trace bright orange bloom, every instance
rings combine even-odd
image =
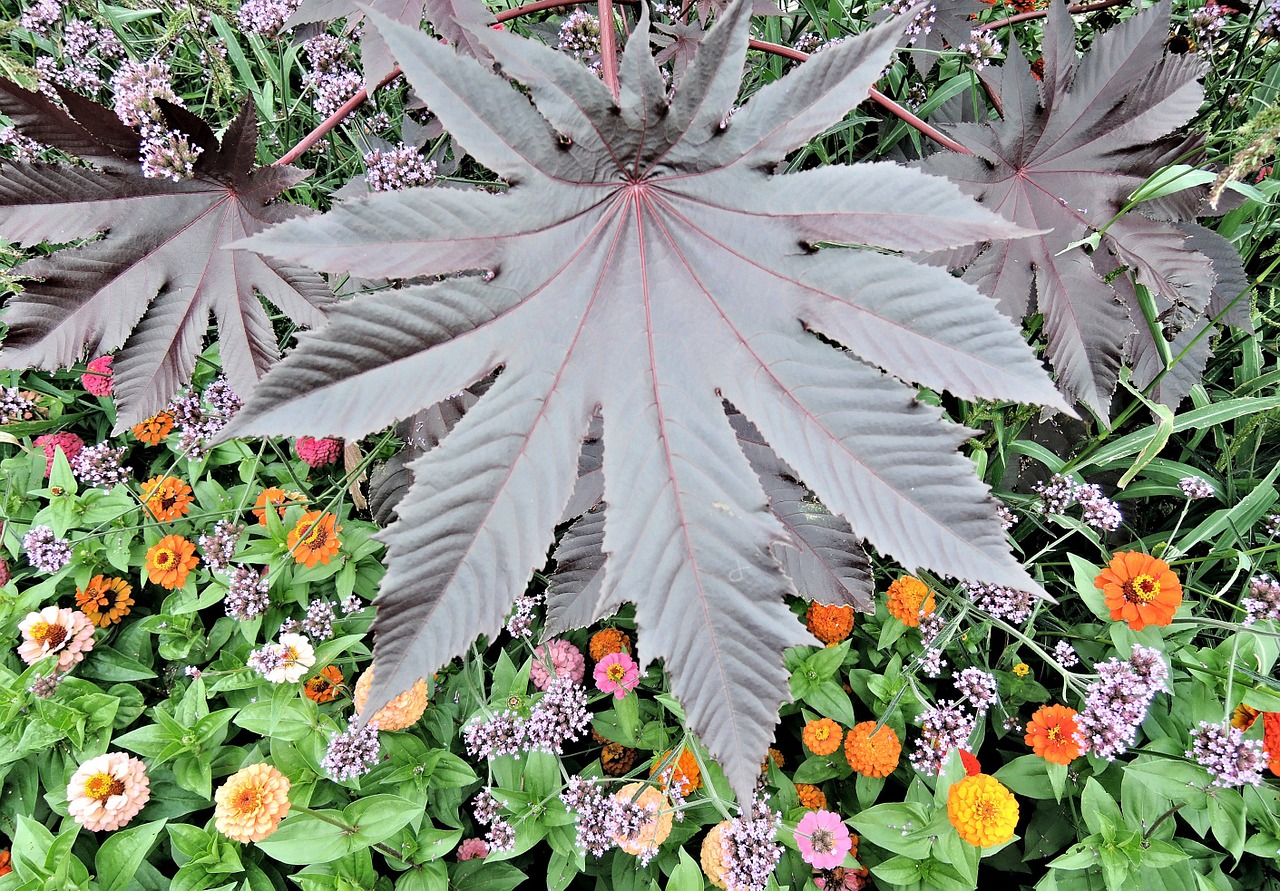
[[[826,808],[827,801],[825,795],[821,789],[814,785],[800,783],[795,786],[801,807],[815,810],[821,810]]]
[[[1076,739],[1078,729],[1075,710],[1061,705],[1045,705],[1036,710],[1026,727],[1025,743],[1032,748],[1035,754],[1054,764],[1066,765],[1083,753]]]
[[[885,724],[875,733],[876,721],[867,721],[856,725],[849,731],[845,739],[844,748],[846,758],[851,768],[861,775],[872,777],[886,777],[897,767],[901,753],[901,744],[895,732]]]
[[[967,776],[973,776],[982,773],[981,765],[977,757],[967,750],[960,750],[960,757]]]
[[[935,595],[921,580],[910,576],[903,576],[893,582],[887,591],[887,605],[889,613],[909,627],[919,627],[921,616],[932,614],[936,606]]]
[[[257,519],[259,525],[267,525],[266,513],[268,504],[277,506],[277,513],[280,518],[284,517],[286,506],[290,503],[300,503],[306,500],[300,493],[286,491],[276,487],[270,487],[263,490],[256,499],[254,508],[252,512]]]
[[[340,670],[333,665],[329,665],[322,669],[319,674],[307,680],[303,686],[304,695],[319,704],[330,702],[336,698],[343,684],[344,678]]]
[[[303,564],[308,568],[312,568],[318,564],[328,564],[331,558],[339,553],[340,541],[336,534],[343,528],[336,525],[336,516],[327,512],[310,511],[303,514],[287,538],[287,545],[291,550],[296,563]]]
[[[132,431],[137,439],[148,445],[155,446],[164,440],[172,431],[174,424],[174,416],[165,410],[156,415],[152,416],[133,426]]]
[[[806,612],[806,623],[809,631],[820,640],[829,645],[837,644],[849,637],[854,625],[854,610],[848,606],[829,606],[811,601]]]
[[[624,632],[615,628],[606,628],[592,635],[589,644],[589,653],[592,659],[597,662],[614,653],[625,653],[630,655],[632,651],[630,637]]]
[[[188,573],[198,565],[199,559],[195,554],[195,545],[181,536],[167,535],[147,551],[145,564],[150,581],[171,590],[181,587],[185,584]]]
[[[1177,577],[1163,560],[1138,552],[1131,551],[1114,554],[1110,564],[1095,579],[1095,587],[1102,590],[1112,619],[1126,621],[1131,629],[1139,632],[1149,624],[1160,627],[1169,625],[1182,600],[1182,589]]]
[[[807,722],[802,732],[802,739],[806,747],[816,755],[825,756],[832,754],[839,749],[843,736],[843,729],[833,720],[826,717]]]
[[[781,770],[785,764],[785,759],[782,753],[776,748],[769,747],[765,758],[761,766],[761,774],[767,773],[770,761],[772,761]]]
[[[683,748],[677,760],[672,763],[667,763],[674,750],[670,750],[654,758],[650,768],[650,776],[654,776],[665,763],[670,776],[662,780],[660,784],[664,792],[670,784],[676,787],[682,796],[686,797],[702,785],[702,778],[695,755],[689,748]]]
[[[107,627],[118,622],[131,611],[130,607],[136,602],[131,598],[132,587],[124,579],[97,575],[92,578],[84,589],[78,589],[76,595],[77,606],[89,619],[96,627]]]
[[[159,521],[170,521],[186,516],[194,500],[191,487],[181,480],[173,477],[154,477],[142,485],[143,500],[151,514]]]
[[[1251,728],[1259,716],[1261,712],[1241,702],[1233,711],[1231,718],[1231,725],[1236,728],[1242,730],[1247,730]]]
[[[1264,747],[1269,760],[1269,769],[1275,776],[1280,776],[1280,713],[1268,712],[1263,714],[1264,728]]]
[[[4,876],[12,872],[11,857],[10,850],[6,849],[0,852],[0,877]]]
[[[948,795],[948,818],[963,840],[976,847],[988,847],[1005,843],[1012,838],[1019,818],[1019,806],[1014,795],[995,778],[984,774],[964,778],[953,784]]]

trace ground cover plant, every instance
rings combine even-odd
[[[182,5],[6,4],[0,63],[0,217],[5,305],[0,315],[0,629],[11,641],[0,660],[0,888],[479,889],[1062,888],[1280,886],[1280,626],[1275,177],[1280,7],[1179,3],[702,4],[202,2]]]

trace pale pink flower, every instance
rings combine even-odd
[[[128,824],[139,812],[150,798],[149,782],[144,762],[119,751],[97,756],[81,765],[69,781],[66,791],[68,811],[75,821],[92,831],[114,831]]]
[[[852,841],[849,831],[837,814],[825,810],[809,811],[801,820],[795,832],[795,840],[804,860],[817,869],[832,869],[841,865],[852,848]]]
[[[488,846],[483,838],[473,837],[463,841],[459,847],[457,857],[458,861],[460,862],[472,859],[483,859],[488,855],[489,851]]]
[[[597,663],[593,675],[598,689],[604,693],[613,693],[617,699],[622,699],[638,685],[640,675],[637,663],[625,652],[610,653]]]
[[[581,651],[570,642],[560,639],[555,639],[535,648],[530,677],[537,690],[547,690],[553,678],[566,678],[575,683],[581,683],[585,673],[585,660]],[[543,662],[551,662],[550,672]]]
[[[58,654],[57,672],[63,673],[84,659],[84,654],[94,648],[94,626],[82,611],[50,605],[38,612],[29,613],[18,625],[24,639],[18,648],[18,654],[29,666],[49,655]]]

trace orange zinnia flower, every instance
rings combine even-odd
[[[285,506],[290,503],[304,503],[306,499],[298,492],[288,492],[278,487],[270,487],[263,490],[256,499],[254,508],[252,512],[257,519],[259,525],[267,525],[266,513],[269,505],[276,506],[278,516],[283,519],[285,512]]]
[[[650,768],[650,776],[654,776],[665,763],[666,770],[659,783],[664,791],[670,786],[674,786],[682,796],[686,797],[702,785],[702,779],[696,758],[691,750],[684,748],[677,759],[667,764],[674,750],[669,750],[654,758]]]
[[[96,627],[107,627],[118,622],[131,611],[130,607],[135,603],[131,596],[132,587],[123,579],[98,575],[92,578],[84,589],[77,590],[76,597],[77,606]]]
[[[854,610],[848,606],[829,606],[811,601],[806,612],[806,623],[809,631],[828,646],[837,644],[848,638],[854,626]]]
[[[961,839],[976,847],[988,847],[1005,843],[1012,838],[1019,818],[1019,806],[1013,794],[994,777],[983,774],[966,777],[953,784],[948,795],[948,817]]]
[[[153,446],[157,445],[169,435],[174,425],[174,416],[165,410],[156,415],[152,416],[133,426],[132,431],[141,442]]]
[[[815,810],[821,810],[826,808],[827,802],[825,795],[821,789],[814,785],[800,783],[795,785],[796,790],[800,805],[805,808]]]
[[[605,628],[592,636],[589,642],[589,654],[593,660],[599,661],[614,653],[622,653],[631,654],[631,642],[629,636],[624,632],[615,628]]]
[[[839,724],[831,719],[825,717],[808,722],[802,730],[802,739],[806,747],[816,755],[825,756],[832,754],[839,749],[843,736],[843,731]]]
[[[1264,748],[1269,760],[1269,769],[1275,776],[1280,776],[1280,713],[1268,712],[1263,714],[1264,738]]]
[[[154,477],[143,484],[143,499],[148,509],[158,521],[169,521],[183,517],[188,513],[193,502],[192,489],[183,481],[172,476]]]
[[[310,511],[303,514],[293,529],[288,534],[287,543],[296,562],[312,568],[319,563],[326,564],[339,553],[340,543],[336,533],[341,531],[342,527],[336,525],[336,517],[330,513],[318,511]]]
[[[1237,729],[1246,730],[1250,729],[1260,715],[1259,711],[1241,702],[1233,711],[1231,718],[1231,725]]]
[[[146,567],[150,581],[171,590],[184,586],[188,573],[198,565],[199,559],[195,554],[195,545],[181,536],[167,535],[146,552]]]
[[[901,753],[901,744],[896,733],[885,724],[875,733],[876,721],[867,721],[856,725],[848,732],[844,745],[846,758],[851,768],[861,775],[872,777],[886,777],[897,767]]]
[[[1061,705],[1047,705],[1039,708],[1033,715],[1026,728],[1025,743],[1032,748],[1035,754],[1054,764],[1066,765],[1083,753],[1076,739],[1078,729],[1075,710]]]
[[[1148,625],[1168,626],[1182,600],[1182,588],[1176,576],[1163,560],[1138,552],[1122,552],[1114,555],[1109,565],[1095,579],[1095,587],[1102,590],[1112,619],[1126,621],[1131,629],[1139,632]]]
[[[919,579],[909,576],[904,576],[891,583],[887,593],[887,605],[889,613],[909,627],[919,627],[921,616],[932,614],[936,605],[934,593]]]
[[[330,702],[336,698],[344,680],[342,673],[337,667],[330,665],[322,669],[319,674],[307,680],[303,686],[304,695],[319,704]]]

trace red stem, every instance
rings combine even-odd
[[[1047,17],[1049,10],[1037,10],[1019,14],[985,24],[980,25],[973,29],[977,31],[987,31],[1026,21]],[[1067,11],[1073,14],[1080,14],[1109,8],[1130,3],[1132,0],[1097,0],[1097,2],[1072,4]]]
[[[600,49],[603,78],[616,104],[620,94],[620,86],[618,76],[616,36],[614,24],[612,0],[598,0],[598,13],[600,33]]]
[[[969,155],[973,154],[969,149],[942,133],[896,102],[873,87],[869,91],[870,98],[889,112],[920,132],[947,148],[958,153]],[[767,52],[797,61],[804,61],[810,58],[808,54],[790,47],[758,40],[752,38],[748,43],[751,48]]]

